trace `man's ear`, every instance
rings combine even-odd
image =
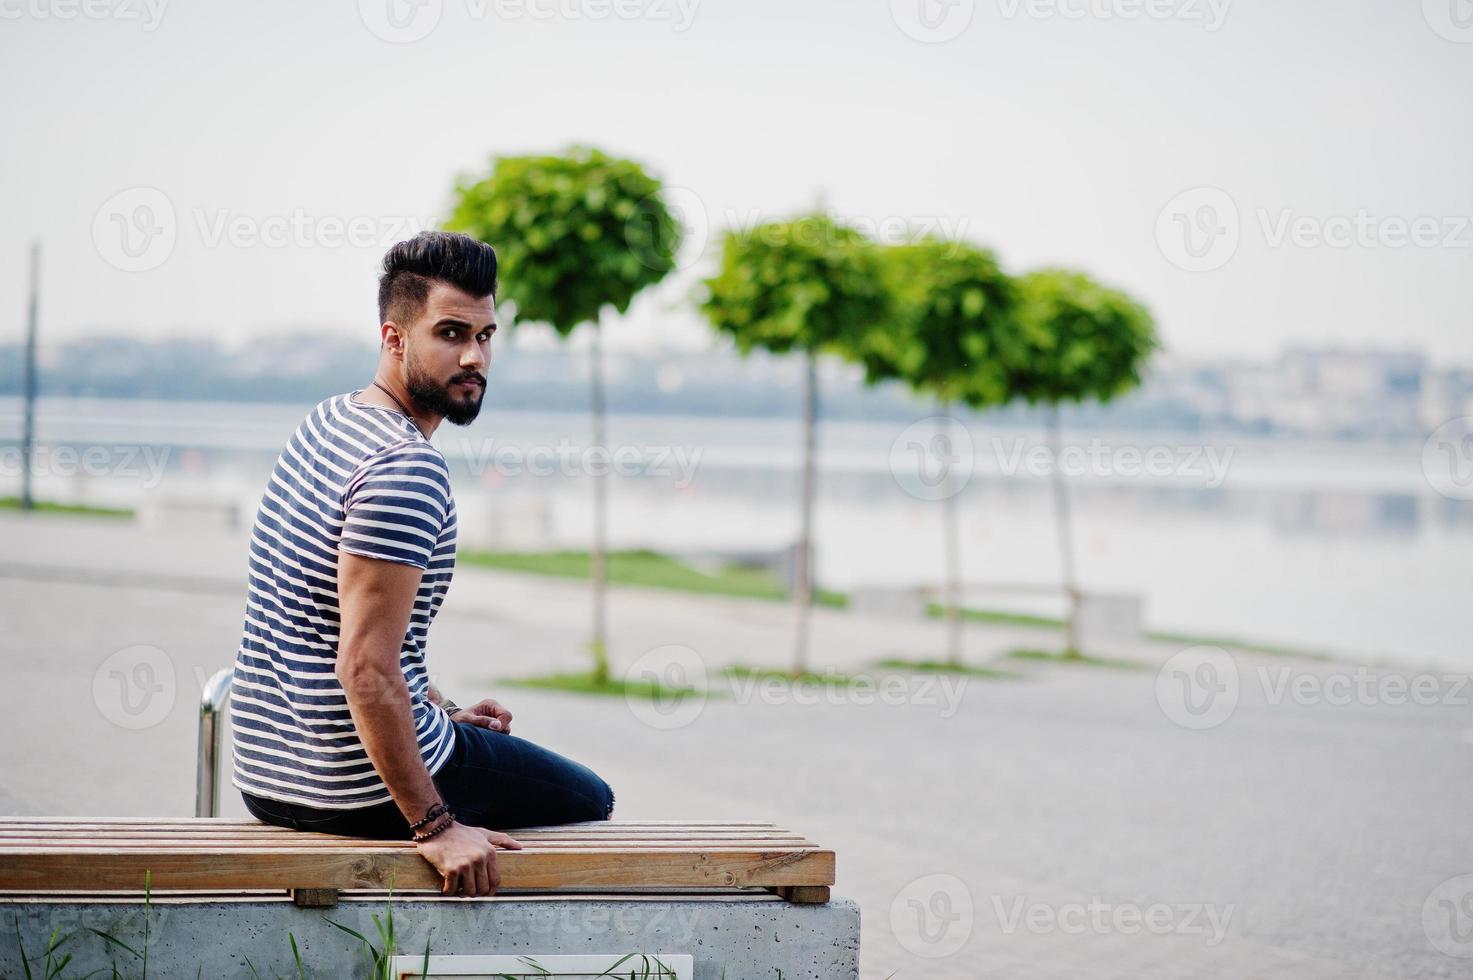
[[[381,349],[387,349],[393,352],[396,357],[404,357],[404,336],[399,326],[391,320],[381,324]]]

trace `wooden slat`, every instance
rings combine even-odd
[[[793,904],[827,904],[830,900],[830,888],[825,885],[797,885],[795,886],[778,886],[772,889],[778,896]]]
[[[402,892],[439,891],[441,879],[410,842],[365,840],[291,830],[253,821],[184,818],[148,819],[0,818],[0,891],[80,891],[141,890],[146,872],[155,891],[289,889],[307,899],[334,890],[392,888]],[[774,824],[757,822],[611,821],[526,828],[507,832],[524,844],[522,849],[498,851],[503,892],[559,889],[766,888],[794,902],[825,900],[834,879],[834,853]]]
[[[273,826],[258,821],[227,818],[165,817],[123,817],[111,818],[46,816],[41,817],[8,816],[0,818],[0,826],[21,826],[37,824],[56,825],[89,825],[101,827],[135,825],[158,826],[205,826],[266,827]],[[775,824],[763,822],[686,821],[671,820],[667,821],[603,821],[535,826],[523,828],[529,830],[562,830],[572,828],[622,828],[678,829],[691,828],[775,828]]]
[[[346,846],[342,838],[282,841],[278,840],[224,840],[211,842],[158,840],[78,840],[56,841],[45,838],[30,838],[0,843],[0,859],[11,853],[33,853],[59,848],[107,853],[114,850],[198,851],[224,849],[280,849],[287,847],[308,852],[325,849],[340,850]],[[777,848],[816,848],[812,842],[801,839],[765,841],[665,841],[649,842],[633,840],[561,841],[524,842],[523,851],[544,850],[593,850],[613,848],[662,850],[666,849],[744,851]],[[417,850],[411,842],[367,841],[361,845],[374,848],[396,848],[408,851]]]
[[[9,841],[41,838],[49,840],[161,840],[184,841],[256,840],[280,842],[285,839],[343,839],[336,835],[324,835],[306,831],[274,830],[267,832],[245,831],[173,832],[165,830],[98,829],[78,830],[54,830],[42,828],[0,829],[0,846]],[[799,834],[774,832],[745,834],[714,831],[696,834],[676,835],[599,832],[546,832],[506,831],[509,835],[520,841],[559,841],[624,840],[640,842],[741,841],[753,842],[802,840]]]
[[[300,889],[393,887],[397,890],[439,890],[441,878],[417,852],[406,848],[360,846],[322,849],[201,847],[187,850],[123,849],[100,853],[96,849],[50,846],[44,848],[7,850],[0,864],[0,890],[142,888],[146,871],[153,889]],[[496,857],[504,889],[599,886],[726,886],[833,885],[834,852],[809,848],[777,848],[728,850],[626,847],[591,847],[576,850],[500,851]]]

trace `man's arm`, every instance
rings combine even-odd
[[[419,820],[430,807],[442,801],[421,756],[415,735],[409,690],[400,665],[400,653],[422,572],[418,567],[342,553],[339,559],[340,638],[335,673],[345,692],[359,738],[401,811],[411,823]]]
[[[430,807],[442,801],[421,756],[415,733],[409,689],[400,666],[401,648],[409,623],[422,571],[416,566],[340,552],[338,570],[340,633],[335,673],[344,691],[355,727],[369,758],[408,822],[418,822]],[[419,846],[420,852],[445,876],[445,894],[493,895],[500,883],[493,844],[515,849],[521,846],[506,835],[457,823]]]

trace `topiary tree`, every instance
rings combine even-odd
[[[729,335],[744,356],[759,347],[775,353],[800,353],[805,359],[803,413],[803,466],[799,539],[795,558],[794,595],[797,616],[793,674],[800,675],[806,666],[813,585],[812,558],[812,514],[816,487],[815,460],[818,405],[817,357],[826,353],[845,354],[854,351],[863,332],[888,320],[888,297],[880,278],[876,247],[862,234],[823,215],[812,215],[785,222],[774,222],[724,234],[719,272],[704,282],[706,295],[699,308],[715,329]]]
[[[601,323],[612,316],[625,313],[636,294],[661,280],[675,267],[682,231],[661,197],[662,184],[638,163],[608,155],[595,148],[574,147],[562,155],[499,157],[485,176],[459,181],[449,226],[491,243],[499,252],[503,298],[515,306],[515,321],[549,323],[564,339],[583,324],[591,335],[591,402],[594,450],[604,451],[605,437]],[[602,470],[594,476],[595,500],[594,539],[592,552],[594,677],[597,684],[607,683],[606,588],[607,479]]]
[[[1139,386],[1147,359],[1158,346],[1153,319],[1147,310],[1124,293],[1105,287],[1080,273],[1061,269],[1047,269],[1028,274],[1018,279],[1018,306],[1013,328],[1002,337],[999,353],[1009,391],[1031,403],[1047,406],[1046,434],[1054,461],[1053,475],[1064,587],[1068,601],[1067,654],[1079,655],[1076,621],[1079,593],[1074,563],[1070,506],[1067,489],[1059,465],[1062,443],[1059,404],[1090,399],[1104,403]]]
[[[952,406],[959,402],[975,410],[1000,406],[1013,397],[997,353],[1001,336],[1009,327],[1017,296],[1013,281],[1003,273],[992,252],[966,243],[927,239],[914,243],[894,246],[881,250],[884,281],[892,297],[893,323],[864,335],[853,356],[864,365],[869,383],[898,379],[919,393],[936,398],[952,432],[943,437],[955,442]],[[954,468],[948,468],[942,497],[946,577],[947,659],[958,667],[962,657],[961,563],[957,508],[960,489]]]

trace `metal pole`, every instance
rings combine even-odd
[[[601,466],[593,475],[594,493],[594,538],[591,559],[593,614],[593,650],[595,657],[595,683],[602,685],[608,682],[607,601],[606,587],[607,575],[607,558],[606,554],[608,491],[607,474]],[[591,400],[594,452],[603,455],[606,442],[605,421],[605,396],[603,370],[601,323],[596,319],[591,326],[593,342],[591,349]]]
[[[947,661],[954,666],[960,666],[962,659],[963,635],[961,611],[962,598],[958,500],[961,490],[959,473],[951,462],[947,461],[945,475],[946,483],[943,501],[943,529],[947,583],[945,613],[947,628]],[[944,399],[941,407],[949,438],[947,452],[954,454],[957,443],[956,434],[960,423],[951,415],[952,403]]]
[[[218,817],[220,802],[220,775],[218,771],[225,718],[233,673],[232,668],[218,670],[207,682],[202,693],[199,717],[195,816],[200,817]]]
[[[21,449],[22,474],[21,501],[22,510],[31,510],[34,505],[32,486],[32,463],[35,425],[34,408],[37,390],[37,376],[36,359],[40,250],[40,241],[33,241],[30,254],[30,285],[28,309],[27,334],[24,363],[23,398],[23,412],[24,416]]]
[[[813,513],[816,490],[816,435],[818,408],[818,384],[815,353],[810,349],[805,352],[803,411],[803,461],[801,493],[800,531],[795,561],[794,597],[796,610],[795,644],[793,676],[801,676],[806,669],[810,635],[811,610],[813,594]]]
[[[1069,498],[1067,484],[1061,469],[1060,461],[1063,448],[1059,407],[1056,403],[1049,406],[1047,417],[1047,436],[1052,458],[1052,476],[1054,487],[1054,499],[1063,583],[1068,606],[1066,614],[1066,655],[1072,657],[1082,653],[1078,646],[1077,619],[1080,595],[1076,572]]]

